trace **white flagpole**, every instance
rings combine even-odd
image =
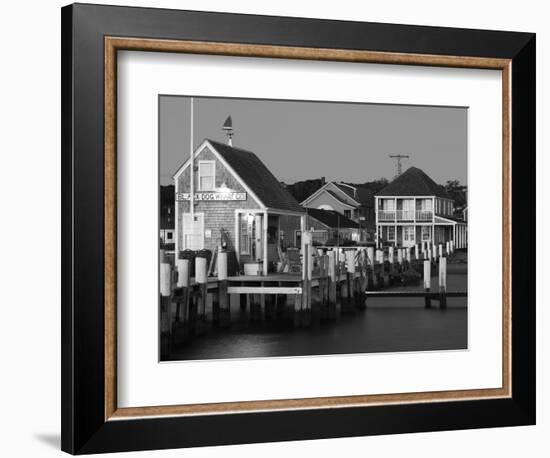
[[[194,99],[195,98],[191,97],[190,104],[190,208],[191,224],[194,224],[194,169],[194,153],[193,148],[194,146],[193,141],[194,105]]]

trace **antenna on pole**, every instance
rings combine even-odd
[[[399,154],[395,155],[389,155],[389,157],[396,160],[396,163],[397,173],[396,177],[401,175],[402,173],[402,164],[401,160],[403,159],[407,159],[411,156],[407,155],[404,155]]]
[[[223,125],[222,128],[226,133],[226,135],[228,138],[228,145],[232,147],[232,138],[234,134],[234,133],[231,116],[228,116]]]

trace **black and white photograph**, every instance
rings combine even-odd
[[[398,352],[468,350],[468,107],[207,97],[199,95],[160,94],[158,98],[159,209],[159,317],[160,361],[173,361],[287,357]]]

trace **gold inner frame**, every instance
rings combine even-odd
[[[104,288],[105,298],[105,391],[104,402],[105,420],[132,419],[155,416],[171,416],[238,413],[263,411],[307,409],[468,400],[511,397],[511,228],[511,59],[411,54],[350,50],[185,41],[111,37],[105,37],[104,103],[104,160],[105,186],[104,190],[105,242]],[[117,201],[117,147],[116,143],[117,83],[117,50],[254,57],[408,65],[436,66],[501,70],[502,74],[502,139],[503,223],[502,270],[503,280],[502,303],[503,322],[502,331],[502,376],[503,384],[501,388],[420,392],[393,394],[363,395],[272,400],[118,408],[117,399],[116,291]]]

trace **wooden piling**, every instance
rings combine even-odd
[[[159,314],[161,326],[161,358],[170,355],[172,344],[172,327],[171,312],[172,278],[171,265],[168,263],[160,263],[160,309]]]
[[[446,298],[447,280],[447,257],[441,257],[439,261],[439,281],[440,309],[446,309],[447,305],[446,301],[447,297]]]
[[[355,250],[348,250],[345,252],[346,256],[346,278],[345,283],[346,294],[346,298],[343,304],[343,311],[348,313],[353,311],[355,303],[355,284],[354,286],[355,278]]]
[[[329,319],[336,319],[337,299],[337,284],[336,277],[337,273],[336,264],[336,257],[335,252],[332,250],[328,252],[328,315]]]
[[[188,339],[189,331],[188,327],[189,321],[189,259],[176,259],[176,265],[177,277],[176,288],[174,292],[174,299],[177,305],[176,310],[175,322],[173,326],[173,343],[176,345],[181,343]]]
[[[425,260],[424,263],[424,270],[423,274],[424,288],[425,292],[427,293],[425,297],[425,308],[431,308],[431,300],[429,296],[431,288],[431,263],[429,260]]]
[[[195,334],[202,334],[206,332],[206,319],[207,321],[206,312],[207,290],[207,261],[206,257],[201,257],[197,256],[195,259],[195,281],[197,284],[197,319],[195,325]]]
[[[311,289],[312,265],[311,246],[306,242],[303,246],[304,254],[303,252],[302,271],[302,286],[301,307],[297,314],[297,319],[295,319],[295,325],[302,326],[308,326],[310,323],[311,301]]]
[[[248,295],[246,294],[240,294],[239,297],[240,320],[243,323],[247,321]],[[245,286],[247,282],[240,282],[240,286]]]
[[[219,251],[217,257],[218,288],[217,297],[218,295],[218,323],[221,327],[225,327],[229,326],[230,320],[230,299],[228,293],[228,276],[227,253],[226,251]]]
[[[390,276],[393,275],[394,275],[395,267],[395,248],[392,246],[390,246],[388,252],[389,267],[390,271]]]
[[[372,268],[370,269],[374,268],[375,261],[374,254],[374,247],[367,247],[367,258],[369,265]]]
[[[368,246],[366,252],[367,250],[367,263],[368,267],[367,274],[367,289],[372,291],[375,287],[374,283],[375,269],[375,257],[374,253],[375,253],[374,247]]]
[[[182,321],[186,322],[188,318],[188,312],[189,290],[189,259],[178,259],[176,263],[177,269],[178,274],[177,287],[182,289],[181,299],[180,299],[182,308],[180,318],[181,316]]]

